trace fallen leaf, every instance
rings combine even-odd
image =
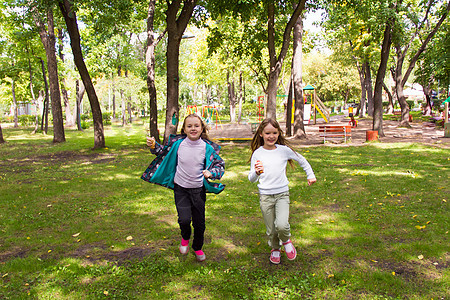
[[[79,236],[81,232],[71,235],[74,237],[78,237]]]
[[[425,257],[423,255],[419,255],[418,258],[420,260],[421,260]]]
[[[129,236],[125,239],[128,241],[133,240],[133,237],[131,236]]]

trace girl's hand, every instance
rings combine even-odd
[[[264,173],[264,169],[263,165],[261,161],[257,160],[255,164],[255,170],[257,175],[261,175],[260,174]]]
[[[212,176],[211,172],[207,170],[203,170],[202,172],[205,178],[211,178]]]
[[[310,186],[316,182],[316,178],[314,178],[306,180],[308,181],[308,185]]]
[[[148,147],[151,147],[149,148],[153,149],[155,148],[155,144],[156,144],[155,138],[151,137],[147,137],[146,143]]]

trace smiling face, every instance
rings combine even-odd
[[[260,135],[264,141],[263,148],[268,150],[272,150],[276,148],[275,144],[277,141],[280,135],[279,130],[269,123],[263,129],[261,134]]]
[[[203,131],[202,123],[200,119],[197,117],[193,116],[191,117],[187,117],[185,120],[183,130],[184,132],[190,140],[194,141],[199,139],[200,138]]]

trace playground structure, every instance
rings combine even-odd
[[[308,84],[307,86],[303,88],[303,91],[313,91],[313,93],[311,103],[311,108],[313,111],[314,125],[316,124],[317,114],[318,111],[326,123],[329,123],[330,117],[330,113],[324,104],[317,95],[314,87],[313,86]]]
[[[223,128],[219,115],[217,106],[211,106],[207,105],[201,106],[201,114],[200,112],[200,108],[195,105],[188,105],[186,108],[186,115],[192,114],[196,114],[202,118],[205,122],[205,123],[209,125],[213,123],[213,121],[217,130],[218,124]],[[214,122],[214,118],[215,118],[215,122]]]
[[[330,113],[329,111],[317,95],[314,87],[309,84],[303,88],[303,91],[312,91],[314,92],[309,94],[305,93],[303,94],[304,102],[304,114],[303,119],[305,124],[309,124],[311,117],[311,111],[313,114],[313,121],[315,126],[317,118],[317,111],[320,114],[326,123],[330,123]],[[295,100],[293,101],[292,108],[292,123],[294,120]],[[311,99],[308,99],[308,95],[309,97]]]

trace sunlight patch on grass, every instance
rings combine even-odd
[[[247,247],[237,245],[232,241],[228,239],[219,238],[215,238],[217,239],[214,239],[214,244],[218,245],[218,246],[223,248],[229,254],[233,253],[236,254],[245,254],[249,252]]]
[[[385,169],[375,170],[353,170],[342,168],[336,169],[336,170],[343,174],[349,174],[349,173],[353,176],[376,176],[385,178],[387,177],[396,176],[407,177],[411,177],[419,179],[423,178],[424,177],[411,171],[408,171],[404,172],[391,170],[391,171]]]
[[[239,173],[228,170],[227,170],[224,175],[223,174],[222,180],[226,180],[235,179],[239,177],[241,177],[241,175]]]

